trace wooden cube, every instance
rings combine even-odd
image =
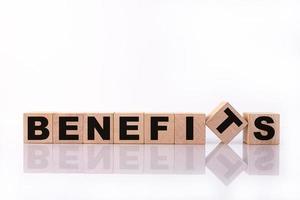
[[[104,144],[113,143],[113,113],[86,113],[85,115],[84,113],[83,128],[83,143],[98,144]]]
[[[244,130],[244,135],[243,139],[246,144],[279,144],[280,134],[280,116],[279,114],[271,113],[244,113],[244,118],[248,121],[248,125]]]
[[[145,143],[150,144],[174,144],[175,138],[174,124],[175,122],[174,117],[175,119],[174,114],[166,113],[145,113],[144,118],[145,118],[144,125],[145,139]]]
[[[220,138],[223,143],[229,143],[247,124],[246,120],[227,102],[223,102],[210,113],[207,118],[206,124],[216,136]]]
[[[54,143],[59,144],[76,144],[83,143],[83,114],[69,113],[56,113],[54,114],[53,115],[53,135]]]
[[[175,144],[205,144],[205,127],[206,129],[205,122],[205,114],[199,113],[183,113],[181,114],[175,114]]]
[[[144,143],[144,126],[143,128],[144,117],[143,113],[115,113],[114,116],[114,143],[119,144],[123,143],[124,144],[137,144]]]
[[[52,143],[53,141],[52,120],[52,113],[24,113],[23,118],[23,125],[24,139],[24,143]]]

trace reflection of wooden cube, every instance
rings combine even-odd
[[[174,145],[164,145],[158,144],[156,145],[144,145],[144,173],[149,174],[170,174],[174,173],[174,157],[175,159],[174,152]]]
[[[204,174],[205,172],[205,145],[174,145],[174,173],[177,174]]]
[[[104,144],[98,145],[90,144],[87,144],[83,145],[83,153],[84,169],[84,173],[94,173],[98,174],[109,173],[113,173],[113,163],[114,159],[113,155],[114,151],[114,146],[110,144]]]
[[[53,171],[56,173],[82,173],[83,171],[84,164],[83,157],[83,145],[81,144],[54,144],[53,147]]]
[[[248,144],[279,144],[280,130],[280,116],[279,114],[271,113],[244,113],[244,118],[248,121],[248,125],[244,130],[244,142]]]
[[[24,152],[23,162],[24,172],[29,173],[49,173],[53,172],[53,159],[52,144],[24,144],[24,148],[23,152]]]
[[[128,144],[132,144],[136,143],[137,144],[144,143],[144,125],[143,127],[144,120],[144,114],[142,113],[115,113],[114,116],[114,143],[118,144],[121,143]]]
[[[53,142],[52,125],[52,114],[50,113],[24,113],[23,117],[24,123],[23,121],[24,128],[23,133],[24,131],[24,143],[51,143]]]
[[[120,174],[139,174],[143,173],[144,157],[144,145],[134,144],[117,144],[112,148],[114,149],[113,162],[113,173]]]
[[[83,114],[69,113],[57,113],[53,114],[53,139],[54,143],[59,144],[64,144],[62,143],[71,144],[76,144],[83,143]]]
[[[209,114],[207,118],[206,125],[220,138],[223,143],[229,143],[247,124],[246,120],[227,102],[223,102]]]
[[[104,143],[113,143],[113,125],[112,127],[113,121],[113,113],[86,113],[85,115],[84,113],[83,138],[83,143]]]
[[[175,114],[175,143],[178,144],[205,144],[205,114],[199,113],[183,113],[181,114]]]
[[[220,143],[207,157],[206,160],[206,167],[220,179],[225,185],[229,185],[232,181],[238,177],[240,173],[244,171],[246,168],[246,163],[228,146],[230,145]]]
[[[145,117],[144,125],[145,139],[145,143],[149,144],[153,143],[154,144],[159,144],[157,143],[164,144],[174,144],[174,114],[166,113],[145,113],[144,117]]]
[[[253,175],[278,175],[279,173],[279,145],[250,145],[244,144],[243,147],[243,159],[247,164],[247,173]]]

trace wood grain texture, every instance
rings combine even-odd
[[[83,114],[79,113],[54,113],[53,116],[53,142],[56,144],[78,144],[83,143]],[[60,138],[59,133],[61,131],[59,127],[59,119],[64,117],[73,117],[77,118],[77,121],[70,121],[66,122],[66,125],[69,126],[75,126],[76,128],[76,130],[68,130],[66,131],[66,135],[70,136],[74,136],[77,138],[75,139],[68,139],[70,140],[62,139]]]
[[[280,115],[275,113],[244,113],[244,117],[248,122],[248,126],[244,128],[243,135],[243,139],[244,143],[249,144],[268,144],[272,145],[279,144],[280,138]],[[254,133],[256,132],[260,132],[262,136],[263,135],[267,135],[269,133],[266,131],[258,129],[255,125],[255,120],[260,117],[268,117],[272,119],[274,123],[271,123],[263,122],[263,124],[267,125],[273,128],[275,132],[273,137],[270,139],[266,140],[262,140],[257,138]]]
[[[247,124],[246,120],[227,102],[222,102],[220,105],[209,114],[207,119],[206,122],[207,127],[210,128],[211,131],[216,134],[216,136],[220,138],[223,143],[228,143],[239,133],[240,133]],[[227,128],[226,128],[224,132],[220,133],[217,128],[218,127],[228,118],[228,116],[225,112],[226,109],[228,109],[241,121],[241,125],[239,125],[239,126],[234,123],[233,123]]]
[[[83,143],[88,144],[106,144],[113,143],[113,117],[114,117],[113,113],[85,113],[83,119]],[[108,120],[109,117],[109,139],[103,139],[96,129],[94,129],[94,138],[93,140],[89,140],[88,137],[88,118],[91,117],[95,118],[101,127],[104,128],[104,120],[105,116]]]
[[[113,138],[114,138],[113,142],[117,144],[139,144],[144,143],[144,125],[143,127],[144,119],[144,114],[142,113],[114,113],[114,134]],[[127,130],[127,135],[138,135],[138,139],[131,140],[127,139],[121,139],[120,136],[120,117],[133,117],[138,118],[138,121],[129,121],[127,122],[127,126],[137,126],[137,130]]]
[[[175,144],[205,144],[205,127],[206,129],[205,122],[205,114],[201,113],[176,113],[175,116]],[[192,118],[193,128],[192,130],[188,129],[187,128],[187,120],[191,120]],[[187,131],[191,131],[190,135],[193,135],[193,138],[191,138],[187,137]]]
[[[24,113],[23,116],[23,132],[24,136],[23,137],[24,143],[39,144],[37,143],[44,144],[48,144],[53,142],[53,138],[52,123],[52,113]],[[29,140],[28,135],[28,117],[43,117],[47,118],[48,122],[48,124],[46,128],[49,130],[49,134],[48,138],[40,140]],[[41,131],[36,131],[36,135],[40,135],[41,133]],[[40,122],[38,122],[34,123],[38,126],[40,125]]]
[[[174,132],[175,126],[175,117],[173,113],[145,113],[144,118],[144,125],[145,143],[148,144],[174,144],[175,140],[175,130]],[[156,125],[166,127],[166,130],[158,130],[157,133],[157,139],[151,138],[151,133],[154,129],[151,125],[151,120],[155,120],[157,117],[161,117],[169,120],[167,121],[159,121]]]

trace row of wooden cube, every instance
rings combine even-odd
[[[102,143],[104,144],[113,143],[142,144],[140,143],[153,144],[205,144],[205,114],[199,113],[182,114],[160,113],[104,113],[24,113],[24,143],[58,143],[56,144],[64,143]],[[31,140],[28,136],[28,117],[36,117],[40,117],[41,116],[47,118],[49,123],[47,127],[49,131],[49,138],[42,140]],[[103,139],[99,134],[95,133],[93,139],[88,139],[88,126],[87,126],[89,117],[95,118],[102,127],[104,117],[109,118],[110,131],[109,138]],[[76,122],[68,122],[70,126],[77,126],[77,130],[68,130],[68,135],[73,136],[76,136],[69,140],[59,138],[59,119],[62,117],[75,117],[79,120]],[[163,117],[169,120],[159,122],[159,127],[166,127],[162,134],[157,134],[157,138],[151,140],[151,122],[150,117]],[[122,139],[120,136],[120,117],[128,117],[127,126],[131,127],[136,126],[136,130],[128,130],[129,139]],[[190,140],[186,140],[185,137],[186,129],[185,120],[187,116],[193,117],[193,135]],[[130,121],[133,117],[137,120]]]
[[[167,144],[205,144],[205,125],[224,143],[228,143],[244,129],[244,142],[250,144],[279,144],[279,114],[271,113],[244,113],[244,117],[239,114],[228,102],[222,102],[219,106],[214,109],[206,118],[204,113],[110,113],[24,113],[24,142],[27,143],[139,143],[154,144],[158,143]],[[41,132],[48,132],[48,137],[42,138],[35,135],[35,128],[40,126]],[[39,125],[34,124],[37,123],[31,119],[35,117],[40,117]],[[95,133],[97,128],[98,135]]]

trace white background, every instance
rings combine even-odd
[[[223,199],[283,199],[299,199],[300,170],[299,131],[297,127],[299,123],[300,55],[300,1],[260,0],[198,1],[194,0],[154,1],[131,0],[81,1],[70,0],[32,1],[0,0],[0,167],[0,178],[1,198],[6,199],[160,199],[200,198]],[[45,173],[37,174],[23,173],[22,112],[40,111],[101,112],[135,111],[144,112],[203,112],[208,113],[222,100],[228,100],[239,111],[279,112],[281,116],[280,170],[278,176],[249,176],[243,173],[229,185],[223,185],[208,169],[204,176],[182,175],[123,175],[49,174]],[[206,154],[208,154],[219,141],[211,132],[207,130],[207,141]],[[238,135],[232,144],[240,155],[242,138]]]

